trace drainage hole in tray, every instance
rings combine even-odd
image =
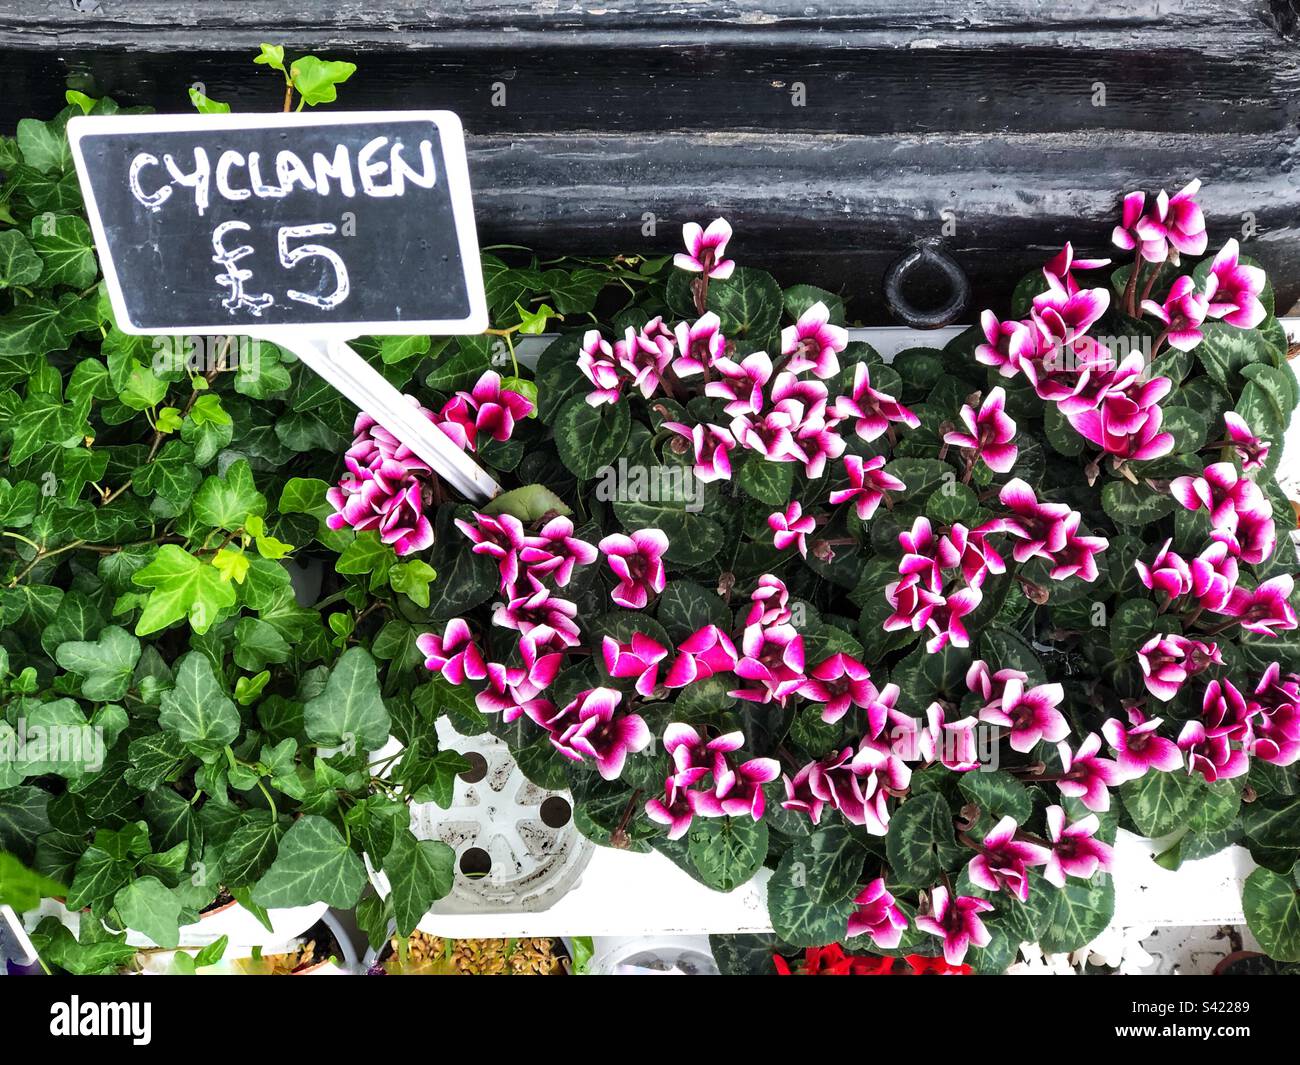
[[[559,829],[570,822],[572,815],[572,808],[567,800],[559,796],[550,796],[540,804],[540,818],[547,827],[554,829]]]
[[[472,847],[465,850],[460,857],[459,866],[461,872],[467,879],[479,879],[487,875],[492,867],[492,859],[490,855],[485,849],[478,847]]]
[[[466,783],[472,784],[483,780],[487,773],[488,766],[486,760],[482,754],[474,751],[464,753],[463,757],[470,763],[470,767],[458,775]]]

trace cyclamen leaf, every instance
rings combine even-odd
[[[911,797],[901,805],[890,821],[886,844],[890,866],[900,878],[905,878],[908,883],[924,885],[961,858],[962,850],[956,841],[952,812],[942,795],[933,792]]]
[[[1268,956],[1278,961],[1289,962],[1300,962],[1300,893],[1297,889],[1297,872],[1293,868],[1291,876],[1284,876],[1265,868],[1255,870],[1247,879],[1243,891],[1243,907],[1248,926]]]
[[[1189,777],[1185,772],[1159,772],[1152,770],[1139,778],[1122,783],[1119,790],[1125,808],[1142,834],[1151,838],[1159,837],[1182,825],[1198,794],[1204,786],[1198,778]]]
[[[578,477],[584,480],[596,477],[602,468],[614,463],[621,453],[630,433],[631,422],[628,404],[624,402],[591,407],[583,396],[574,396],[567,401],[556,417],[554,427],[556,447],[565,466]]]
[[[307,814],[294,823],[281,841],[275,861],[253,890],[252,897],[256,903],[269,909],[303,906],[318,902],[346,910],[356,904],[366,883],[366,871],[361,859],[350,849],[337,828],[322,816]]]
[[[716,890],[729,892],[751,879],[762,865],[767,854],[769,833],[766,822],[747,816],[696,819],[688,833],[688,854],[703,881]]]
[[[783,940],[795,946],[818,946],[844,939],[848,916],[854,909],[852,897],[868,852],[844,827],[828,827],[795,844],[783,856],[768,885],[768,908],[774,929]]]
[[[794,473],[793,463],[767,461],[755,452],[746,461],[737,478],[737,482],[744,491],[759,502],[782,508],[790,497]]]
[[[1068,880],[1065,887],[1056,892],[1056,905],[1039,941],[1043,950],[1054,953],[1065,953],[1075,951],[1093,941],[1109,924],[1114,913],[1115,895],[1113,882],[1102,873],[1092,881]]]

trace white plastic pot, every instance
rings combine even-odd
[[[201,948],[226,935],[231,948],[260,948],[267,952],[266,947],[291,941],[309,929],[326,915],[329,906],[323,902],[301,907],[269,910],[267,914],[274,930],[270,931],[249,911],[233,900],[218,908],[203,913],[198,922],[180,928],[180,948]],[[153,941],[135,931],[127,930],[128,945],[149,949],[158,947]]]
[[[719,971],[707,936],[678,936],[648,935],[620,937],[593,937],[593,954],[586,969],[589,975],[719,975]]]
[[[20,917],[16,914],[12,908],[7,906],[0,906],[0,976],[9,975],[9,969],[11,965],[18,969],[27,970],[39,966],[38,957]]]
[[[315,903],[308,906],[271,910],[267,912],[274,931],[270,931],[251,913],[233,901],[221,907],[202,914],[198,922],[181,927],[179,947],[201,949],[224,935],[228,937],[228,952],[242,952],[245,957],[255,948],[268,952],[272,947],[293,941],[325,915],[329,907],[324,903]],[[46,898],[38,908],[23,914],[23,925],[29,933],[46,917],[54,916],[75,935],[79,934],[82,913],[69,910],[60,900]],[[135,931],[127,930],[126,941],[128,945],[146,950],[159,949],[153,941]]]
[[[464,919],[495,914],[543,914],[559,903],[577,884],[597,848],[578,832],[572,821],[572,799],[567,791],[547,791],[528,780],[515,763],[506,744],[489,734],[463,737],[443,717],[437,724],[439,745],[465,755],[476,768],[456,781],[451,804],[446,810],[432,803],[411,805],[411,828],[417,838],[443,841],[456,852],[456,867],[451,890],[419,925],[421,931],[438,936],[469,937],[468,931],[448,931]],[[376,890],[386,896],[389,890],[387,878],[367,861]],[[394,739],[374,756],[381,759],[402,749]]]
[[[318,923],[325,924],[338,944],[340,957],[336,960],[323,959],[305,970],[292,974],[296,976],[319,975],[355,975],[363,972],[361,961],[351,935],[336,915],[326,909],[305,928],[282,941],[271,943],[259,949],[259,956],[265,957],[291,952],[297,949],[303,937]],[[253,946],[237,946],[232,943],[226,950],[218,964],[199,968],[198,975],[249,975],[240,964],[253,956]],[[141,956],[142,972],[147,975],[169,974],[173,968],[176,951],[157,951]],[[189,947],[185,952],[195,954],[198,947]]]

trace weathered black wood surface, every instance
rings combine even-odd
[[[682,221],[725,212],[737,227],[736,255],[771,265],[786,279],[818,280],[853,297],[864,321],[884,320],[879,298],[884,268],[916,238],[940,235],[974,280],[982,304],[1070,236],[1093,250],[1105,247],[1120,193],[1132,187],[1173,187],[1200,175],[1214,243],[1234,235],[1273,272],[1284,309],[1300,298],[1300,34],[1296,0],[967,0],[928,6],[909,0],[693,0],[577,5],[566,0],[445,2],[130,0],[5,0],[0,9],[0,127],[60,107],[65,82],[164,110],[184,110],[186,87],[195,82],[239,110],[276,108],[280,97],[274,78],[247,62],[263,39],[358,62],[361,70],[341,91],[347,108],[451,106],[465,118],[482,238],[560,251],[668,250]],[[659,222],[653,239],[641,236],[647,214]]]

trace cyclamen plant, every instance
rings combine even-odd
[[[1110,259],[1076,259],[1070,244],[1017,287],[1009,317],[992,312],[941,351],[910,349],[888,364],[866,344],[849,340],[839,299],[803,285],[782,292],[767,273],[734,264],[727,221],[688,225],[663,295],[599,328],[562,335],[537,363],[538,420],[512,490],[483,509],[447,504],[439,572],[456,574],[455,612],[417,641],[458,725],[502,734],[538,784],[573,788],[581,830],[601,844],[661,851],[711,887],[730,891],[767,865],[769,910],[780,950],[842,942],[868,954],[932,954],[988,972],[1005,968],[1022,940],[1055,952],[1077,949],[1103,929],[1113,913],[1112,850],[1118,827],[1169,840],[1158,860],[1170,867],[1243,839],[1262,866],[1246,888],[1251,927],[1278,957],[1300,952],[1289,873],[1299,853],[1275,814],[1295,807],[1300,719],[1291,506],[1273,479],[1296,393],[1266,279],[1230,239],[1214,258],[1187,269],[1208,243],[1194,182],[1174,197],[1129,195],[1113,242],[1136,259],[1095,283]],[[520,415],[527,400],[501,398],[491,374],[478,387]]]

